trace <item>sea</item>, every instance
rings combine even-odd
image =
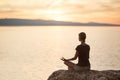
[[[0,29],[0,80],[47,80],[47,79],[52,72],[62,69],[67,69],[67,66],[64,65],[63,61],[60,60],[61,57],[70,58],[72,58],[75,54],[75,50],[76,46],[80,44],[79,40],[78,39],[78,34],[81,32],[85,32],[87,36],[86,41],[86,43],[90,45],[90,57],[91,69],[94,70],[120,70],[120,26],[117,27],[113,26],[93,26],[95,27],[89,26],[1,26]],[[77,63],[77,60],[75,60],[74,63]]]

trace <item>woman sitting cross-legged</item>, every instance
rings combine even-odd
[[[79,41],[82,43],[76,47],[76,52],[74,57],[69,59],[65,59],[64,56],[61,60],[65,61],[64,62],[64,64],[68,66],[68,70],[82,71],[89,71],[90,69],[89,55],[90,50],[90,46],[89,45],[85,43],[86,35],[84,32],[81,32],[79,35]],[[78,57],[78,63],[76,64],[69,61],[76,60],[77,59]]]

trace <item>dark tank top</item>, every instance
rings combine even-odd
[[[89,66],[90,67],[89,57],[89,53],[90,49],[89,45],[85,44],[87,45],[78,45],[76,48],[77,53],[78,51],[78,64],[76,65],[81,66]]]

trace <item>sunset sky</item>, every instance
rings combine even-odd
[[[14,18],[31,19],[39,19],[50,20],[65,21],[82,22],[98,22],[111,23],[115,23],[120,24],[120,0],[0,0],[0,18]]]

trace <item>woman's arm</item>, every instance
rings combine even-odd
[[[75,56],[73,58],[67,59],[65,60],[71,61],[72,60],[76,60],[78,56],[78,52],[76,50]]]

